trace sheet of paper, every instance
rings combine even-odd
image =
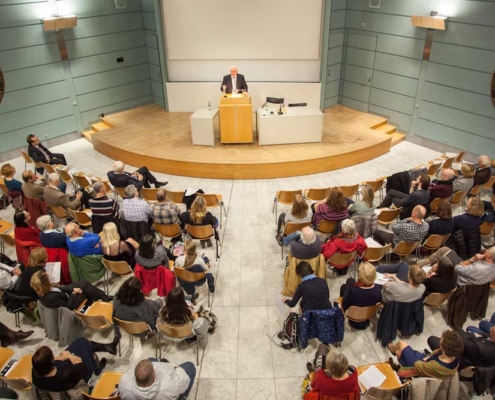
[[[287,309],[288,311],[286,304],[282,302],[282,300],[280,296],[277,296],[276,299],[276,304],[275,304],[280,314],[285,317],[287,314]]]
[[[429,273],[432,268],[433,267],[429,265],[427,266],[423,266],[422,269],[426,272],[424,273]]]
[[[374,282],[376,284],[383,285],[385,283],[390,281],[390,279],[385,277],[384,274],[377,272],[376,274],[376,278]]]
[[[376,247],[374,248],[382,247],[382,245],[374,240],[372,237],[369,237],[365,239],[365,241],[368,247]]]
[[[47,264],[46,262],[45,270],[50,279],[51,284],[52,283],[59,283],[60,281],[61,267],[61,262],[48,262]]]
[[[372,387],[380,387],[387,377],[374,366],[369,367],[364,373],[359,375],[358,378],[361,385],[365,387],[366,390]]]

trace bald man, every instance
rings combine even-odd
[[[426,212],[425,207],[418,205],[413,208],[411,216],[412,217],[401,220],[392,226],[392,231],[384,229],[378,229],[374,232],[373,237],[374,239],[383,245],[391,243],[395,246],[401,241],[410,242],[415,242],[422,241],[427,235],[429,227],[428,223],[424,219]]]
[[[243,90],[248,91],[248,87],[245,80],[244,76],[242,74],[238,74],[238,70],[236,66],[230,66],[230,74],[223,77],[222,84],[220,90],[228,94],[232,93],[234,91],[231,89],[235,88],[234,93],[238,93],[238,92]]]
[[[451,197],[453,192],[453,183],[456,177],[454,170],[449,168],[447,169],[442,169],[439,177],[440,179],[433,180],[429,187],[430,196],[429,198],[429,202],[433,201],[436,198],[441,198],[443,199]]]

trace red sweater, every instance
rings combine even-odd
[[[340,237],[344,235],[339,234],[331,238],[329,241],[322,245],[321,252],[325,258],[325,259],[329,259],[334,253],[341,253],[345,254],[350,253],[357,250],[359,255],[363,254],[367,247],[366,243],[359,233],[356,233],[354,238],[350,238]],[[338,266],[342,268],[347,266]]]
[[[315,373],[315,377],[311,385],[312,391],[318,391],[322,395],[329,395],[337,397],[344,397],[352,393],[357,392],[359,393],[358,374],[357,371],[352,372],[347,379],[343,380],[337,380],[327,375],[323,369],[321,369]]]
[[[17,239],[21,241],[30,241],[34,242],[39,243],[41,244],[40,239],[40,231],[36,228],[30,226],[28,227],[15,227],[14,232],[16,240]]]

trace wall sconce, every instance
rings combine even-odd
[[[444,16],[440,16],[436,15],[432,16],[412,15],[411,18],[412,25],[417,27],[430,29],[441,30],[447,30],[447,25],[448,17]]]
[[[49,31],[58,30],[75,27],[77,26],[77,15],[66,15],[68,16],[51,17],[42,19],[43,27],[43,31]]]

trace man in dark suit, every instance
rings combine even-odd
[[[113,166],[113,171],[109,171],[107,175],[111,184],[116,187],[124,188],[130,185],[134,185],[139,191],[142,187],[149,188],[151,183],[157,188],[164,186],[168,184],[168,182],[159,182],[150,172],[147,167],[142,167],[133,173],[132,174],[124,171],[124,163],[121,161],[116,161]]]
[[[245,80],[244,76],[242,74],[238,74],[238,69],[234,66],[230,66],[230,74],[223,77],[222,84],[220,90],[226,93],[232,93],[233,88],[238,91],[244,89],[247,93],[248,87]]]
[[[67,163],[64,155],[60,153],[54,153],[50,152],[47,148],[41,145],[39,138],[35,135],[31,134],[32,135],[28,135],[26,140],[29,145],[28,148],[28,155],[36,162],[41,162],[52,165],[67,165]],[[44,170],[43,168],[37,168],[38,173],[42,174]]]

